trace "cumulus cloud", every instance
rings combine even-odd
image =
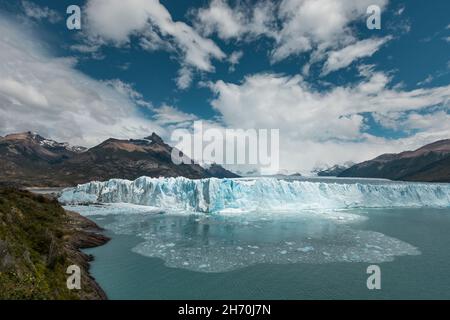
[[[345,86],[338,86],[321,92],[313,88],[300,76],[286,76],[269,73],[250,75],[238,84],[219,81],[208,84],[216,96],[211,105],[220,113],[225,126],[240,128],[280,128],[281,160],[281,167],[292,170],[309,171],[320,161],[331,164],[340,163],[350,160],[363,161],[384,152],[391,152],[413,148],[440,138],[449,138],[450,128],[447,124],[435,130],[431,121],[442,117],[444,111],[434,112],[427,116],[422,115],[421,111],[432,106],[439,106],[447,111],[450,97],[450,86],[439,87],[406,91],[390,86],[390,77],[380,72],[375,72],[370,68],[361,68],[363,80],[356,84]],[[367,133],[367,114],[390,116],[396,123],[401,116],[405,118],[403,129],[421,129],[407,138],[390,140]]]
[[[119,46],[129,45],[132,39],[136,38],[140,47],[147,51],[164,50],[170,52],[179,58],[181,66],[176,80],[177,88],[186,89],[191,85],[195,71],[214,72],[214,60],[224,60],[227,55],[208,37],[214,34],[223,40],[250,41],[265,37],[272,41],[272,48],[268,53],[272,62],[278,62],[289,57],[307,53],[311,54],[310,62],[303,67],[306,75],[311,64],[325,61],[322,75],[348,66],[357,59],[372,56],[389,38],[371,39],[359,41],[351,24],[357,22],[365,25],[366,10],[369,5],[378,5],[383,9],[389,0],[285,0],[277,2],[265,0],[254,3],[238,1],[231,4],[226,0],[212,0],[204,7],[189,10],[194,28],[184,22],[174,21],[169,11],[157,0],[131,0],[126,2],[119,0],[88,0],[84,12],[86,12],[86,32],[85,43],[72,46],[77,50],[87,52],[98,49],[107,44]],[[234,70],[240,51],[237,50],[227,59],[230,63],[230,71]]]
[[[73,60],[53,57],[51,53],[44,51],[41,44],[35,35],[31,35],[6,17],[0,16],[0,60],[9,62],[0,64],[0,131],[1,135],[13,132],[32,130],[56,139],[73,143],[90,146],[109,137],[142,137],[153,131],[165,132],[156,122],[143,116],[136,102],[141,98],[131,87],[117,80],[107,83],[95,80],[74,69]]]
[[[231,6],[227,0],[213,0],[205,7],[193,11],[196,21],[196,28],[209,35],[216,32],[221,39],[239,39],[249,35],[265,35],[275,38],[280,46],[278,54],[282,55],[284,50],[302,51],[309,48],[313,43],[326,42],[330,44],[341,39],[335,39],[352,35],[348,24],[362,18],[366,15],[366,10],[369,5],[377,5],[382,8],[387,4],[387,0],[377,0],[373,1],[363,0],[281,0],[278,5],[271,1],[261,1],[253,5],[247,5],[243,2],[238,2]],[[305,41],[308,43],[308,48],[294,48],[292,44],[290,49],[284,46],[292,40],[297,43]]]
[[[361,80],[355,83],[318,90],[299,75],[290,76],[271,73],[260,73],[247,76],[239,84],[220,81],[207,83],[214,96],[210,103],[219,115],[217,119],[206,122],[207,126],[223,130],[227,128],[280,129],[281,155],[281,167],[289,170],[306,172],[320,163],[343,163],[349,160],[362,161],[383,153],[415,148],[441,138],[448,138],[450,131],[449,110],[450,86],[424,88],[405,90],[392,85],[390,74],[374,71],[374,66],[359,66]],[[166,50],[180,57],[180,68],[176,81],[178,88],[185,89],[191,85],[194,70],[209,72],[214,70],[213,59],[225,59],[225,55],[215,43],[206,37],[214,33],[226,40],[250,41],[256,37],[264,36],[273,40],[274,47],[270,52],[273,61],[310,51],[313,61],[324,61],[323,74],[349,66],[353,61],[373,55],[390,37],[358,40],[349,25],[363,17],[368,4],[385,5],[387,1],[284,0],[276,4],[263,0],[253,7],[246,7],[245,2],[238,2],[233,8],[223,0],[214,0],[206,7],[192,13],[196,16],[195,30],[185,23],[173,20],[167,9],[156,0],[131,0],[126,2],[115,0],[89,0],[86,7],[89,34],[87,42],[79,44],[73,49],[93,54],[105,44],[128,46],[135,37],[138,45],[146,50]],[[75,144],[92,145],[108,137],[139,138],[155,130],[167,138],[172,129],[188,126],[199,117],[167,105],[156,107],[149,102],[130,84],[117,79],[97,81],[76,70],[73,60],[56,57],[44,51],[37,38],[2,16],[0,22],[0,59],[9,63],[0,64],[0,134],[18,131],[32,130],[59,140],[66,140]],[[369,133],[368,126],[369,116],[380,126],[402,132],[408,138],[388,139]],[[243,53],[237,49],[225,60],[232,68],[239,63]],[[153,114],[152,118],[142,113],[143,109]]]
[[[173,20],[168,10],[157,0],[132,0],[128,1],[116,0],[88,0],[85,10],[88,36],[87,42],[106,44],[111,43],[118,46],[129,44],[132,37],[137,37],[140,41],[142,48],[150,50],[164,49],[176,51],[184,64],[202,71],[209,72],[215,71],[211,59],[222,59],[226,57],[222,51],[212,40],[202,37],[190,26],[183,22]]]
[[[274,44],[270,54],[272,61],[277,62],[287,58],[312,51],[312,62],[317,62],[327,57],[327,51],[332,50],[336,52],[330,59],[329,67],[339,64],[350,64],[354,59],[370,56],[381,45],[375,39],[368,42],[358,42],[353,30],[349,24],[359,21],[363,24],[365,23],[366,12],[368,5],[377,5],[384,8],[388,0],[284,0],[277,3],[269,1],[261,1],[255,6],[246,6],[244,2],[237,2],[233,7],[226,0],[213,0],[205,7],[194,11],[196,21],[195,26],[202,33],[208,35],[215,33],[224,40],[234,39],[250,41],[260,36],[264,36],[272,40]],[[353,60],[343,57],[344,52],[353,55]],[[339,50],[345,50],[339,55]]]
[[[261,35],[274,36],[273,30],[275,22],[275,18],[273,14],[276,7],[274,3],[270,1],[260,1],[251,5],[247,5],[242,2],[237,2],[235,6],[231,7],[226,0],[212,0],[207,7],[191,11],[194,17],[194,22],[196,29],[201,31],[203,34],[208,35],[215,33],[222,39],[226,40],[233,39],[239,39],[256,37]]]
[[[204,34],[210,35],[216,31],[221,39],[239,38],[245,30],[244,21],[245,15],[239,10],[233,10],[224,0],[212,0],[209,7],[200,9],[196,12],[197,23],[196,28],[201,30]]]
[[[363,23],[368,5],[377,5],[383,8],[386,4],[388,0],[344,0],[340,1],[330,0],[283,0],[280,6],[279,17],[283,21],[276,47],[273,52],[273,59],[277,61],[290,56],[313,50],[320,52],[324,51],[330,48],[338,48],[346,45],[356,38],[350,24],[359,20]]]

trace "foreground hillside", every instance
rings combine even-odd
[[[384,178],[394,180],[414,181],[435,182],[450,182],[450,139],[445,139],[424,146],[414,151],[407,151],[396,154],[384,154],[374,159],[357,164],[340,173],[339,177],[355,177]]]
[[[0,188],[0,299],[106,299],[104,292],[87,273],[89,257],[81,252],[79,248],[98,246],[109,240],[105,237],[95,232],[100,230],[95,224],[75,213],[65,211],[55,200],[42,196],[34,195],[28,192],[7,188]],[[81,290],[68,290],[66,284],[67,276],[66,271],[67,267],[74,264],[78,265],[82,270]]]
[[[29,132],[0,136],[0,181],[19,186],[70,186],[95,180],[107,180],[112,178],[135,179],[141,176],[158,177],[171,177],[182,176],[194,179],[210,177],[236,177],[238,176],[217,165],[208,170],[195,163],[177,165],[172,162],[171,157],[172,147],[164,142],[159,136],[153,133],[151,136],[141,139],[120,140],[111,138],[92,148],[74,147],[45,138],[37,134]]]

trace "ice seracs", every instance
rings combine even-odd
[[[63,204],[116,203],[127,203],[152,206],[167,210],[214,213],[227,211],[231,212],[266,211],[276,212],[309,209],[381,208],[410,207],[450,207],[450,184],[404,183],[380,182],[373,183],[365,182],[350,182],[342,183],[283,180],[272,178],[240,179],[221,179],[213,178],[194,180],[182,177],[172,178],[157,178],[141,177],[133,181],[118,179],[113,179],[103,182],[92,182],[64,190],[59,199]]]

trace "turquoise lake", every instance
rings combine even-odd
[[[124,207],[80,206],[75,208],[106,229],[105,234],[113,238],[108,244],[84,251],[96,257],[91,266],[91,273],[105,291],[110,299],[450,299],[450,209],[415,208],[381,209],[360,209],[333,211],[326,214],[309,211],[285,214],[196,215],[180,215],[140,211],[131,213]],[[381,290],[369,290],[366,285],[368,275],[365,270],[371,263],[381,267]]]

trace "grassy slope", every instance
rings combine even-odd
[[[66,286],[66,280],[68,276],[65,272],[67,267],[72,264],[76,264],[83,268],[87,269],[87,259],[72,243],[75,232],[71,225],[70,217],[56,201],[42,196],[37,196],[25,191],[3,188],[0,192],[0,299],[92,299],[101,298],[101,290],[93,286],[94,282],[86,272],[82,272],[82,290],[68,290]]]

